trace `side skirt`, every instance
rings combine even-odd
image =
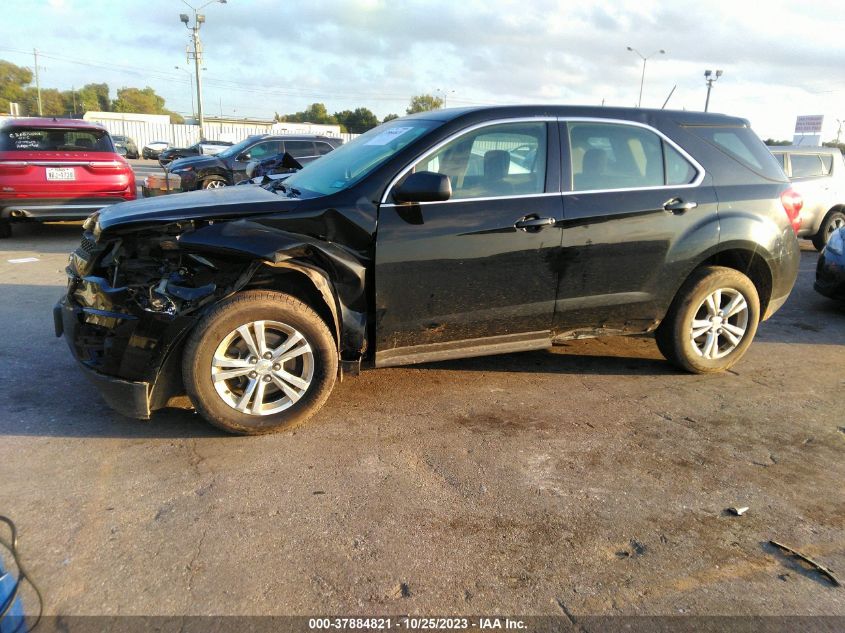
[[[552,343],[549,331],[535,332],[505,335],[397,348],[376,352],[375,367],[387,367],[455,359],[551,348]]]

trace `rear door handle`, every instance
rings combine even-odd
[[[663,204],[663,210],[670,211],[676,214],[682,214],[698,206],[697,202],[691,201],[686,202],[679,198],[672,198]]]
[[[556,219],[548,217],[541,218],[534,215],[529,215],[521,218],[514,223],[514,227],[518,229],[526,230],[534,228],[535,229],[540,229],[547,226],[551,226],[556,223]]]

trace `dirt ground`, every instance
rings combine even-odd
[[[189,412],[166,411],[143,423],[113,414],[74,365],[65,343],[53,336],[51,307],[62,291],[66,258],[78,241],[78,226],[25,227],[1,243],[0,366],[0,513],[11,516],[19,527],[21,554],[45,593],[47,614],[429,614],[506,613],[584,616],[624,614],[845,614],[845,592],[767,545],[770,538],[791,546],[845,575],[845,413],[845,310],[812,291],[816,253],[804,247],[799,281],[787,305],[759,330],[757,340],[734,372],[710,376],[691,376],[672,369],[648,338],[588,340],[537,352],[365,372],[338,385],[322,413],[295,432],[255,438],[226,437]],[[729,505],[750,507],[741,518],[725,513]],[[33,256],[37,262],[7,262]]]

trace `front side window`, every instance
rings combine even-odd
[[[260,160],[279,153],[281,143],[278,141],[266,141],[268,142],[263,142],[256,145],[249,150],[249,158],[252,159]]]
[[[635,126],[614,123],[570,122],[568,126],[571,156],[573,190],[578,191],[626,189],[662,186],[667,184],[666,169],[670,172],[669,184],[683,184],[691,182],[695,176],[695,169],[673,148],[667,145],[666,164],[664,168],[664,141],[656,134],[646,129]]]
[[[546,123],[542,122],[497,124],[471,131],[453,140],[433,154],[422,159],[414,166],[413,171],[428,171],[447,175],[452,183],[452,199],[464,199],[542,193],[545,189],[547,133]]]

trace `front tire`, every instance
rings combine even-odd
[[[812,239],[814,247],[819,251],[823,250],[831,236],[833,232],[845,226],[845,213],[838,211],[830,211],[823,221],[818,232]]]
[[[694,373],[711,373],[728,369],[741,359],[753,340],[760,319],[760,305],[758,293],[752,281],[745,275],[733,269],[722,267],[710,266],[697,269],[682,286],[655,334],[658,347],[667,360],[687,371]]]
[[[188,395],[197,411],[212,424],[231,433],[251,435],[287,430],[305,421],[321,407],[329,396],[337,375],[338,359],[335,343],[327,325],[313,309],[290,295],[268,291],[246,291],[224,301],[198,322],[187,343],[183,358],[183,378]]]
[[[203,179],[201,187],[203,189],[213,189],[226,187],[227,183],[225,179],[219,176],[210,176]]]

